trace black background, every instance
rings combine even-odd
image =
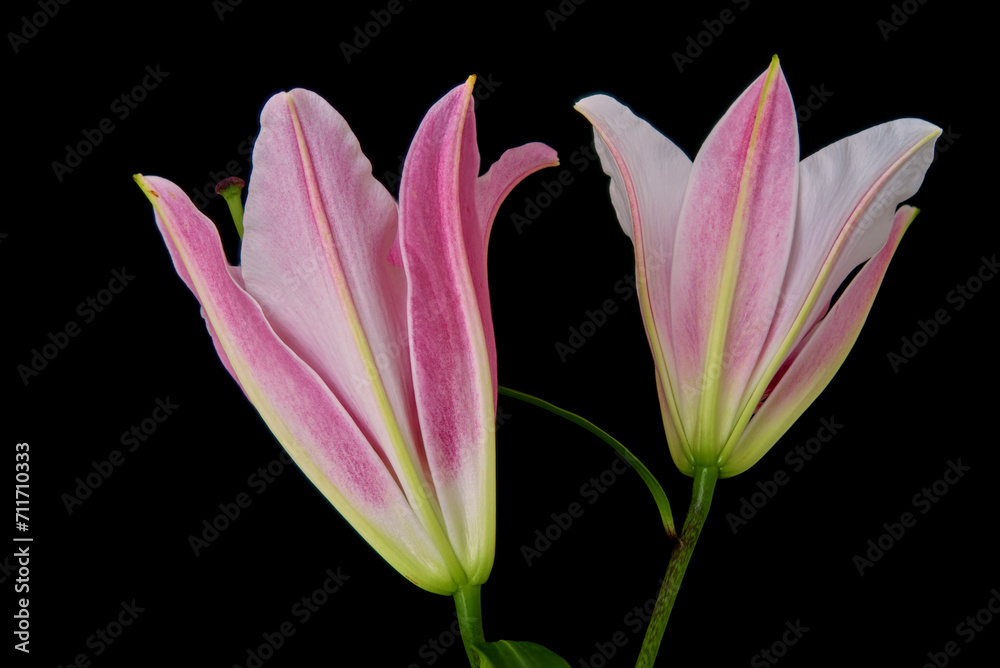
[[[539,140],[558,150],[563,166],[532,175],[511,194],[496,219],[490,249],[490,279],[501,383],[541,396],[590,418],[621,439],[658,475],[682,518],[691,484],[669,461],[638,304],[614,289],[633,269],[631,244],[619,230],[598,163],[572,163],[573,153],[591,144],[590,126],[571,106],[593,92],[613,94],[693,155],[717,119],[777,52],[797,105],[822,88],[829,99],[800,115],[802,156],[865,127],[903,116],[925,117],[947,131],[915,203],[923,211],[903,241],[856,346],[831,384],[763,460],[742,476],[722,481],[664,641],[661,665],[748,665],[797,621],[809,629],[778,663],[784,666],[883,665],[920,666],[952,640],[962,649],[953,666],[980,666],[997,653],[1000,618],[966,644],[955,626],[984,607],[997,587],[995,413],[997,280],[989,281],[961,308],[947,296],[997,252],[992,188],[994,135],[972,115],[989,101],[991,20],[952,1],[841,3],[688,2],[662,11],[615,1],[562,2],[565,19],[551,24],[560,2],[452,7],[403,0],[401,11],[348,62],[341,50],[386,2],[350,3],[323,9],[299,3],[243,3],[220,15],[219,4],[68,3],[15,50],[6,39],[7,205],[0,240],[4,301],[4,442],[10,472],[17,441],[31,445],[30,657],[6,648],[17,665],[66,666],[83,653],[98,667],[148,665],[246,666],[247,654],[286,621],[297,629],[263,665],[462,666],[466,662],[459,643],[438,654],[424,644],[451,641],[452,601],[412,587],[368,547],[293,466],[257,495],[247,478],[279,457],[279,446],[217,359],[193,297],[176,276],[133,172],[162,175],[190,190],[206,186],[235,159],[244,178],[251,169],[244,141],[257,133],[258,112],[270,94],[300,86],[318,91],[347,118],[380,177],[394,171],[427,107],[474,72],[494,86],[476,112],[484,168],[509,147]],[[669,549],[648,494],[634,474],[620,475],[591,505],[582,487],[610,470],[615,457],[606,446],[567,422],[501,397],[496,566],[483,594],[487,637],[541,641],[576,666],[633,665],[641,639],[625,616],[655,595]],[[971,469],[861,577],[853,560],[957,459]],[[251,505],[196,558],[188,540],[242,491],[251,494]],[[563,363],[554,347],[609,297],[620,308]],[[115,449],[123,452],[124,463],[70,514],[63,498]],[[17,369],[71,320],[81,331],[26,385]],[[941,308],[950,318],[909,362],[895,370],[886,358]],[[726,518],[781,469],[790,480],[735,534]],[[529,567],[521,551],[576,501],[586,510]],[[78,166],[58,179],[52,166],[106,117],[116,126]],[[351,578],[304,624],[291,608],[338,568]],[[180,407],[133,453],[119,439],[166,398]],[[135,279],[88,323],[75,309],[123,269]],[[565,168],[574,179],[527,227],[511,221]],[[144,610],[101,654],[88,639],[133,600]],[[816,434],[824,417],[844,425],[798,472],[784,458]],[[112,101],[142,82],[147,66],[169,74],[123,120]],[[233,258],[238,245],[224,202],[213,196],[204,211],[218,222]],[[8,4],[4,33],[25,31],[23,19],[41,11],[36,3]],[[702,33],[703,51],[679,71],[672,57]],[[626,642],[609,662],[592,658],[619,631]],[[0,586],[12,611],[14,574],[4,569]],[[713,25],[726,8],[735,20]]]

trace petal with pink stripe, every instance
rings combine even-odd
[[[268,426],[306,475],[363,537],[396,569],[421,587],[444,595],[454,592],[456,585],[438,548],[414,512],[386,464],[323,379],[276,335],[256,300],[242,288],[227,263],[215,226],[193,205],[182,190],[164,178],[139,176],[135,178],[153,205],[159,225],[179,274],[194,292],[235,377]]]
[[[892,257],[904,233],[917,214],[917,209],[904,205],[897,211],[886,243],[860,270],[831,309],[805,339],[801,352],[776,384],[770,395],[750,421],[721,470],[722,477],[731,477],[746,470],[759,460],[816,398],[837,372],[854,344],[867,317]]]
[[[489,230],[501,199],[524,175],[555,162],[555,153],[540,145],[529,145],[507,152],[488,174],[478,178],[479,158],[471,97],[473,78],[437,102],[422,121],[406,158],[400,191],[399,249],[408,282],[407,305],[415,396],[426,455],[446,531],[471,582],[482,582],[492,569],[495,537],[495,457],[494,434],[496,356],[486,281],[486,253]]]
[[[798,187],[798,146],[796,117],[787,85],[775,57],[770,68],[743,93],[714,128],[695,159],[677,230],[676,248],[681,249],[671,268],[671,321],[681,416],[696,416],[694,426],[685,425],[697,462],[711,467],[739,412],[740,399],[766,338],[779,295],[791,245]]]
[[[595,147],[605,172],[611,178],[610,195],[622,229],[632,239],[635,249],[636,283],[644,325],[654,358],[659,396],[669,443],[676,460],[693,461],[683,424],[671,417],[677,415],[677,385],[670,372],[674,364],[671,338],[670,281],[676,229],[692,163],[680,148],[625,106],[605,95],[596,95],[581,100],[575,107],[593,124]]]

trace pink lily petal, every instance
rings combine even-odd
[[[764,345],[782,285],[792,241],[798,185],[798,143],[796,118],[787,84],[776,60],[736,101],[712,131],[696,157],[678,225],[675,247],[681,249],[671,266],[671,318],[680,414],[697,418],[684,422],[697,462],[712,466],[739,413],[744,389]]]
[[[255,146],[244,224],[242,271],[247,291],[258,300],[275,332],[326,382],[384,461],[447,563],[456,582],[464,584],[466,576],[443,530],[432,498],[433,488],[417,427],[412,383],[409,372],[405,306],[406,284],[403,271],[388,260],[396,223],[397,206],[385,188],[371,176],[371,166],[346,122],[324,99],[312,92],[299,89],[272,97],[261,114],[261,131]]]
[[[728,477],[741,473],[757,462],[816,398],[837,372],[856,340],[867,317],[892,257],[904,233],[917,214],[917,209],[903,205],[896,213],[888,237],[883,246],[856,275],[834,305],[808,336],[799,354],[775,386],[770,395],[747,425],[731,454],[721,468],[721,477]]]
[[[261,114],[261,131],[255,145],[244,223],[242,269],[247,291],[257,299],[279,337],[319,374],[378,448],[412,500],[425,482],[400,474],[405,459],[421,462],[409,376],[405,312],[405,279],[402,271],[386,260],[396,227],[396,204],[388,192],[371,174],[371,166],[346,122],[325,100],[310,91],[300,89],[272,96]]]
[[[427,590],[448,594],[457,587],[437,547],[410,506],[390,470],[358,425],[320,376],[276,335],[256,300],[239,284],[238,275],[227,265],[216,227],[193,205],[181,189],[163,178],[136,176],[137,181],[153,205],[158,223],[179,274],[201,303],[208,324],[230,370],[272,431],[310,480],[365,539],[397,570]]]
[[[796,247],[795,266],[816,259],[813,251],[802,248],[811,242],[824,243],[831,237],[831,230],[838,232],[836,243],[819,272],[820,276],[828,272],[805,324],[810,327],[828,308],[833,294],[852,270],[884,247],[892,228],[898,205],[916,193],[933,158],[935,141],[941,132],[940,128],[923,120],[910,118],[879,125],[847,138],[825,148],[802,162],[801,217],[797,230],[808,226],[818,232],[818,239],[803,231]],[[799,263],[798,253],[806,256]]]
[[[555,153],[545,147],[532,144],[506,153],[490,172],[478,179],[479,161],[471,96],[473,77],[433,105],[418,130],[405,160],[400,189],[399,248],[408,284],[407,307],[414,388],[424,448],[447,534],[471,581],[483,581],[492,567],[495,536],[495,457],[494,436],[496,355],[486,282],[486,248],[491,225],[501,198],[526,174],[556,162]]]
[[[479,177],[476,186],[477,217],[467,217],[464,226],[469,267],[482,320],[493,384],[494,410],[496,406],[497,388],[496,347],[489,297],[486,254],[492,225],[500,205],[512,189],[528,175],[542,168],[559,165],[556,152],[545,144],[534,142],[504,152],[485,174]],[[480,245],[475,244],[477,238],[482,240]]]
[[[671,141],[614,99],[604,95],[595,95],[579,101],[575,107],[594,125],[594,144],[605,172],[611,178],[610,193],[620,224],[635,245],[637,290],[646,333],[654,356],[660,402],[669,441],[679,443],[686,452],[685,460],[692,459],[683,427],[675,426],[671,415],[676,414],[678,388],[669,371],[674,364],[670,333],[671,329],[669,301],[671,260],[674,254],[674,241],[684,195],[692,165],[691,160]]]
[[[940,128],[919,119],[901,119],[871,128],[837,142],[806,158],[800,165],[800,199],[792,250],[779,304],[766,345],[744,395],[743,425],[749,419],[765,387],[782,363],[787,367],[800,350],[803,339],[827,310],[832,296],[852,269],[868,259],[886,243],[897,205],[916,192],[933,157],[934,140],[940,133]]]

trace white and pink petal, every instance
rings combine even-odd
[[[418,129],[405,160],[400,189],[399,250],[408,285],[407,310],[414,393],[423,445],[445,533],[470,581],[484,581],[492,567],[495,537],[495,500],[494,383],[492,373],[495,353],[487,346],[483,310],[470,262],[485,263],[483,225],[478,219],[476,196],[479,161],[471,99],[472,80],[448,93],[430,109]]]
[[[358,532],[400,573],[426,590],[445,594],[453,592],[457,584],[436,544],[412,509],[386,462],[320,376],[277,336],[256,300],[245,291],[227,264],[217,230],[178,187],[165,179],[138,175],[136,179],[154,207],[158,223],[178,272],[198,299],[228,368],[282,445],[306,475]]]
[[[497,390],[496,349],[487,278],[487,253],[489,238],[493,222],[502,202],[513,188],[528,175],[543,168],[558,165],[557,153],[545,144],[534,142],[505,151],[486,173],[478,177],[476,188],[477,216],[468,213],[465,228],[465,242],[471,276],[483,325],[484,337],[487,349],[493,386],[494,408],[496,408]]]
[[[655,363],[659,395],[669,433],[677,436],[668,441],[684,451],[683,460],[691,458],[683,423],[669,417],[677,414],[677,397],[679,390],[673,370],[674,362],[671,339],[670,278],[677,225],[692,163],[680,148],[625,106],[607,95],[595,95],[578,101],[576,107],[593,125],[595,147],[604,171],[610,178],[610,196],[622,229],[633,242],[635,250],[636,281],[644,325]]]
[[[677,382],[680,387],[679,408],[699,462],[710,466],[733,428],[747,381],[763,347],[778,299],[792,241],[798,188],[798,141],[796,116],[787,84],[775,58],[770,68],[749,86],[712,130],[695,159],[677,229],[676,248],[683,249],[672,262],[670,305]]]
[[[914,207],[903,206],[896,212],[891,229],[883,247],[869,260],[853,279],[830,310],[805,338],[800,353],[780,377],[767,398],[745,428],[730,455],[721,467],[721,477],[731,477],[748,469],[763,456],[816,398],[837,372],[857,339],[900,240],[918,212]]]
[[[773,378],[801,352],[803,340],[827,311],[833,295],[850,271],[883,247],[890,232],[896,206],[916,192],[933,157],[934,141],[941,129],[925,121],[910,118],[885,123],[836,142],[803,160],[800,166],[800,196],[792,250],[778,305],[765,346],[743,397],[743,414],[722,456],[727,457],[741,428],[749,419]]]

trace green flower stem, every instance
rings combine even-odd
[[[479,652],[474,648],[474,643],[485,641],[482,619],[481,604],[481,585],[461,585],[454,595],[458,621],[463,642],[470,664],[474,668],[479,668],[482,663]]]
[[[638,474],[647,486],[657,505],[665,531],[670,539],[677,539],[677,533],[670,505],[666,495],[658,481],[643,463],[639,460],[622,444],[603,430],[581,416],[565,410],[532,395],[508,388],[499,385],[498,390],[499,394],[512,397],[542,408],[568,420],[594,434],[603,440],[622,456],[625,460]]]
[[[695,467],[691,504],[679,539],[672,552],[664,579],[661,586],[640,651],[636,668],[652,668],[674,603],[687,567],[707,516],[714,490],[719,474],[719,468]]]

